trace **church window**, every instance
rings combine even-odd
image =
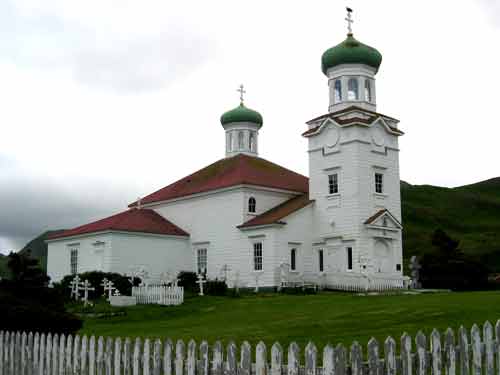
[[[337,194],[338,192],[338,174],[336,173],[328,176],[328,180],[329,186],[328,185],[329,190],[329,194]]]
[[[256,211],[256,199],[254,197],[250,197],[248,201],[248,212],[251,213],[255,213]]]
[[[296,271],[296,253],[297,251],[294,247],[290,252],[290,267],[291,271]]]
[[[244,135],[243,131],[239,131],[238,134],[238,147],[240,150],[244,148]]]
[[[356,78],[350,78],[348,81],[348,100],[359,100],[359,96],[358,81]]]
[[[319,263],[319,272],[323,272],[324,270],[324,253],[323,249],[321,249],[318,251]]]
[[[256,242],[258,243],[254,243],[253,248],[254,246],[254,254],[253,252],[254,258],[254,270],[257,271],[261,271],[263,268],[263,258],[262,243],[260,242]]]
[[[369,79],[366,79],[365,82],[365,100],[369,102],[372,102],[371,82]]]
[[[232,132],[229,132],[228,137],[228,150],[231,151],[232,151],[233,147],[233,136]]]
[[[353,268],[353,256],[352,247],[347,247],[347,270],[352,270]]]
[[[379,173],[375,173],[375,192],[380,194],[383,193],[383,174]]]
[[[206,274],[207,266],[207,249],[205,248],[199,248],[197,251],[197,272],[200,274]]]
[[[255,151],[255,133],[252,131],[250,131],[249,136],[249,150],[254,151]]]
[[[342,98],[341,80],[340,79],[336,79],[334,85],[334,102],[337,103],[341,102]]]
[[[77,249],[74,248],[70,250],[70,271],[72,275],[74,275],[78,273],[78,249]]]
[[[396,264],[396,271],[401,271],[401,264]]]

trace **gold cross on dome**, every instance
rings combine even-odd
[[[354,21],[352,18],[352,14],[353,10],[351,9],[352,8],[346,7],[347,13],[347,17],[344,19],[347,21],[348,25],[348,33],[351,34],[352,34],[352,23],[354,23]]]
[[[247,92],[244,90],[244,86],[242,83],[237,90],[240,94],[240,103],[243,104],[244,99],[243,95]]]

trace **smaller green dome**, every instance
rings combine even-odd
[[[249,108],[245,107],[242,102],[238,107],[226,112],[221,116],[220,120],[222,125],[225,125],[230,123],[241,122],[248,122],[255,123],[259,125],[263,125],[263,119],[260,113]]]
[[[382,60],[382,55],[375,49],[360,42],[354,38],[352,34],[348,34],[347,38],[341,43],[329,49],[323,53],[321,61],[322,63],[322,70],[324,74],[332,67],[342,64],[364,64],[372,67],[378,70]]]

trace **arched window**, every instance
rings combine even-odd
[[[358,81],[356,78],[350,78],[348,81],[348,100],[359,100],[359,96]]]
[[[372,101],[371,83],[369,79],[366,79],[365,82],[365,100],[369,102],[373,102]]]
[[[339,79],[337,79],[334,84],[334,102],[337,103],[341,102],[342,98],[341,80]]]
[[[252,131],[250,131],[249,136],[249,150],[254,151],[255,149],[255,133]]]
[[[248,212],[253,213],[257,212],[256,211],[256,201],[254,197],[250,197],[248,201]]]
[[[228,150],[231,151],[232,151],[233,147],[233,136],[232,132],[229,132],[228,139]]]
[[[240,150],[244,148],[244,135],[243,131],[239,131],[238,134],[238,147]]]

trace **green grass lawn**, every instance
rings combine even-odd
[[[494,324],[500,316],[500,292],[449,293],[414,295],[372,296],[360,296],[327,292],[316,295],[290,295],[270,294],[237,298],[206,296],[186,299],[184,305],[173,307],[146,305],[125,308],[127,315],[107,318],[86,318],[81,333],[108,336],[134,337],[138,336],[156,338],[156,337],[188,340],[192,338],[199,342],[205,338],[210,344],[216,340],[241,342],[247,340],[254,344],[262,339],[267,345],[278,340],[283,346],[295,340],[302,346],[310,340],[321,346],[329,342],[349,344],[355,339],[364,345],[373,336],[382,341],[388,335],[399,338],[404,331],[414,335],[419,329],[428,335],[433,327],[443,331],[448,327],[457,328],[462,324],[469,328],[474,323],[482,324],[488,319]]]

